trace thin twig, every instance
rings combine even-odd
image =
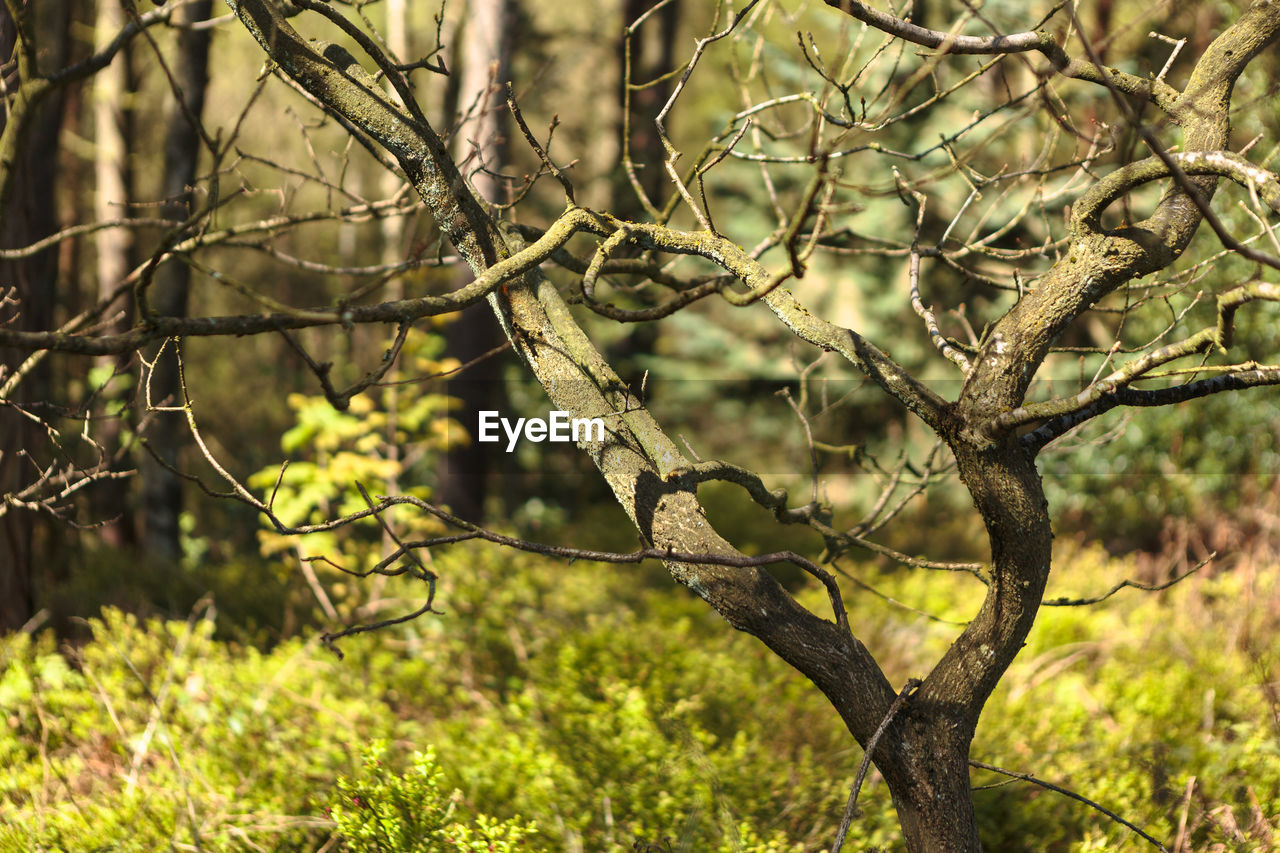
[[[923,682],[919,678],[910,678],[890,706],[878,727],[866,745],[864,756],[859,768],[848,799],[845,810],[831,849],[831,853],[840,853],[846,836],[853,819],[858,816],[857,799],[876,746],[894,718],[909,698]]]
[[[987,763],[970,759],[970,766],[998,773],[1016,779],[1029,782],[1060,794],[1089,806],[1135,833],[1164,853],[1170,853],[1163,844],[1140,828],[1095,801],[1062,787],[1038,778],[1028,773],[1021,773],[1004,769]]]

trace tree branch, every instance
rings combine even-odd
[[[990,771],[1018,780],[1029,782],[1087,805],[1135,833],[1164,853],[1169,853],[1168,849],[1158,840],[1131,822],[1096,802],[1070,790],[1038,778],[1032,774],[1007,770],[994,765],[971,759],[968,763],[973,767]]]
[[[1068,418],[1077,413],[1088,411],[1098,414],[1107,409],[1096,409],[1095,404],[1147,376],[1154,369],[1187,356],[1208,352],[1216,347],[1225,351],[1233,338],[1235,313],[1241,306],[1256,301],[1280,302],[1280,285],[1268,282],[1255,281],[1232,289],[1218,297],[1218,321],[1214,327],[1204,329],[1183,340],[1146,353],[1106,376],[1073,396],[1024,405],[996,417],[986,427],[987,433],[995,435],[1035,421]],[[1246,373],[1258,370],[1258,364],[1227,366],[1229,372]],[[1084,421],[1072,418],[1072,426]]]
[[[734,556],[739,553],[710,527],[693,491],[665,478],[688,463],[646,409],[635,406],[629,390],[577,325],[557,289],[534,268],[487,297],[514,348],[541,383],[555,407],[578,417],[603,417],[612,425],[604,440],[584,447],[648,545],[681,554]],[[495,220],[472,194],[436,132],[425,122],[411,118],[374,91],[321,57],[266,0],[232,0],[234,10],[266,52],[308,91],[356,124],[397,158],[444,233],[478,274],[525,248],[516,229]],[[834,698],[851,733],[865,743],[896,694],[866,648],[835,625],[805,610],[763,569],[685,563],[673,558],[666,563],[672,576],[704,599],[737,628],[752,633]]]
[[[1019,300],[993,327],[974,362],[975,368],[963,387],[959,406],[975,428],[1022,404],[1027,390],[1054,340],[1085,311],[1128,280],[1168,267],[1182,254],[1203,219],[1202,207],[1215,190],[1215,177],[1223,171],[1256,184],[1269,194],[1272,180],[1242,159],[1218,155],[1226,148],[1229,136],[1230,97],[1236,79],[1261,51],[1280,37],[1280,5],[1264,0],[1259,0],[1212,43],[1197,63],[1187,87],[1177,106],[1183,124],[1188,164],[1211,171],[1209,176],[1189,177],[1169,190],[1149,219],[1107,234],[1076,227],[1059,261],[1040,279],[1039,286]],[[1158,168],[1146,161],[1110,181],[1085,204],[1085,215],[1126,186]]]
[[[1280,384],[1280,366],[1253,366],[1241,365],[1238,371],[1228,373],[1167,388],[1144,390],[1129,388],[1121,388],[1101,395],[1088,405],[1054,418],[1039,428],[1021,437],[1020,442],[1029,452],[1037,452],[1049,442],[1085,422],[1118,406],[1150,407],[1171,405],[1219,393]]]
[[[936,49],[945,54],[985,55],[1019,53],[1034,51],[1042,53],[1061,76],[1097,83],[1150,101],[1171,115],[1179,97],[1177,90],[1160,80],[1153,80],[1071,58],[1046,29],[1040,29],[1013,34],[978,37],[931,30],[874,9],[856,0],[824,0],[826,4],[884,32],[915,44]],[[1056,13],[1066,3],[1059,3],[1049,15]]]
[[[1273,172],[1252,163],[1242,156],[1229,150],[1166,153],[1123,166],[1100,180],[1081,196],[1072,209],[1073,232],[1097,234],[1102,232],[1100,218],[1103,211],[1113,202],[1144,183],[1173,176],[1175,168],[1187,176],[1215,176],[1231,179],[1253,193],[1274,212],[1280,213],[1280,180]]]

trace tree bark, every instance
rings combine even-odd
[[[912,753],[916,760],[901,774],[885,775],[906,847],[911,853],[977,853],[982,850],[974,808],[968,764],[969,738],[953,737],[927,717],[920,717],[914,739],[899,740],[895,751]],[[904,722],[908,728],[914,724],[909,720]]]
[[[476,193],[483,199],[500,203],[505,189],[493,174],[502,171],[506,150],[505,130],[507,112],[504,87],[507,80],[512,23],[516,18],[516,0],[472,0],[463,26],[458,103],[463,112],[474,106],[476,113],[452,140],[458,162],[471,161],[467,176]],[[504,337],[491,312],[476,304],[461,312],[446,330],[447,354],[464,364],[475,363],[449,385],[449,395],[459,400],[459,420],[472,431],[482,410],[497,410],[505,397],[501,387],[501,360],[495,357],[481,358],[501,344]],[[465,519],[483,521],[490,469],[490,454],[472,436],[468,443],[449,447],[442,460],[437,500]]]
[[[58,137],[62,126],[64,98],[61,91],[45,92],[18,113],[0,113],[0,134],[17,142],[5,155],[14,157],[0,175],[0,249],[24,246],[58,230],[55,191],[58,179]],[[53,562],[49,553],[39,560],[36,531],[44,522],[31,511],[6,505],[0,520],[0,631],[19,629],[33,616],[35,608],[35,566]],[[0,285],[15,288],[19,311],[12,325],[29,330],[53,328],[58,272],[58,250],[51,248],[25,258],[0,261]],[[43,429],[7,406],[0,406],[0,497],[23,489],[36,469],[22,454],[42,447]],[[66,57],[70,17],[67,3],[52,0],[31,8],[27,38],[39,39],[40,61],[59,68]],[[49,392],[48,361],[43,361],[27,374],[9,400],[18,405],[53,399]],[[18,30],[6,7],[0,9],[0,58],[6,60],[20,48]],[[22,354],[10,349],[0,356],[4,376],[27,360]],[[9,92],[25,83],[16,71],[6,82]],[[50,548],[54,537],[43,537]],[[5,120],[21,124],[9,127]],[[32,78],[38,70],[29,68]]]
[[[130,216],[129,202],[132,197],[132,176],[128,161],[132,126],[129,99],[133,89],[129,49],[124,48],[116,59],[94,77],[94,145],[95,187],[94,208],[97,221],[103,222]],[[122,479],[109,479],[95,486],[93,496],[94,518],[106,520],[99,533],[103,543],[118,548],[136,544],[133,513],[130,504],[130,482]],[[133,235],[129,229],[109,229],[99,233],[96,240],[98,292],[99,298],[109,297],[133,266]],[[127,21],[123,8],[116,3],[104,2],[98,5],[95,26],[98,46],[105,46],[119,33]],[[100,426],[97,439],[109,454],[116,450],[121,430],[120,413],[103,411],[99,406]],[[97,365],[122,372],[128,370],[128,359],[104,355],[95,360]],[[128,305],[123,316],[108,328],[113,332],[123,331],[132,325],[132,306]],[[131,467],[127,459],[114,467],[117,471]]]
[[[165,218],[179,223],[190,214],[191,186],[196,178],[202,144],[201,135],[191,121],[201,119],[208,79],[208,58],[211,30],[180,29],[172,68],[186,106],[173,102],[167,110],[163,189]],[[162,562],[175,562],[181,557],[180,526],[183,499],[182,480],[149,455],[142,460],[142,507],[144,519],[143,545],[147,556]],[[158,316],[180,317],[187,315],[190,268],[179,261],[167,261],[157,270],[152,288],[152,307]],[[176,405],[182,402],[179,369],[181,342],[170,341],[158,355],[154,347],[147,357],[154,360],[154,371],[150,379],[151,401],[153,405]],[[187,424],[178,414],[166,413],[155,418],[147,435],[149,451],[169,465],[176,467]],[[182,8],[181,19],[193,23],[209,19],[213,0],[198,0]]]

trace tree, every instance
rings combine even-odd
[[[127,155],[131,133],[130,106],[134,77],[127,50],[94,77],[95,199],[95,219],[102,221],[129,217],[128,203],[132,197],[132,177]],[[132,246],[127,234],[100,233],[96,249],[100,298],[107,298],[132,265]],[[130,513],[121,511],[127,504],[127,480],[118,480],[97,488],[102,516],[116,518],[102,527],[102,540],[116,549],[135,540]],[[96,11],[95,27],[105,45],[113,40],[125,23],[124,10],[112,4],[101,4]],[[99,369],[110,375],[117,370],[128,371],[127,358],[103,357],[98,364]],[[121,424],[109,410],[101,413],[109,433]],[[111,447],[119,444],[119,435],[103,434],[104,443]],[[128,327],[127,316],[112,325],[116,332]],[[103,400],[106,409],[118,401]]]
[[[1115,408],[1161,406],[1280,382],[1280,368],[1232,354],[1238,311],[1278,300],[1276,255],[1256,247],[1275,238],[1266,218],[1280,211],[1280,180],[1232,135],[1233,123],[1275,135],[1257,109],[1273,83],[1251,78],[1250,65],[1280,37],[1280,6],[1258,0],[1228,23],[1190,64],[1181,86],[1169,81],[1182,40],[1145,74],[1143,48],[1134,46],[1131,71],[1111,43],[1106,66],[1069,6],[1029,29],[951,8],[945,30],[929,28],[852,0],[827,0],[826,35],[801,35],[784,77],[802,80],[780,95],[760,63],[783,63],[764,41],[784,12],[759,0],[719,8],[716,22],[682,67],[655,125],[663,144],[667,199],[648,199],[646,219],[627,220],[577,204],[573,170],[558,164],[512,99],[512,114],[536,158],[530,173],[557,181],[565,209],[543,228],[516,222],[473,192],[443,136],[430,124],[403,75],[433,62],[396,64],[368,33],[321,0],[293,0],[302,16],[289,19],[268,0],[237,0],[235,14],[281,74],[415,189],[443,237],[473,271],[474,281],[450,292],[295,310],[266,295],[267,313],[188,318],[157,313],[142,300],[138,324],[123,334],[0,329],[0,345],[26,352],[123,353],[159,340],[389,323],[401,331],[384,363],[346,391],[331,385],[328,366],[311,363],[334,406],[383,375],[413,322],[485,301],[555,410],[605,423],[603,439],[580,442],[644,543],[629,556],[544,546],[545,553],[625,562],[654,557],[734,627],[755,636],[819,688],[888,783],[908,850],[980,850],[971,792],[969,747],[983,707],[1028,634],[1043,601],[1053,553],[1050,511],[1036,458],[1050,443]],[[646,406],[643,382],[624,382],[586,331],[588,314],[619,322],[654,322],[698,310],[701,322],[759,305],[797,339],[840,358],[931,431],[943,447],[924,468],[901,466],[864,524],[838,522],[815,483],[810,500],[797,505],[744,466],[699,459],[680,449]],[[838,577],[826,566],[789,551],[747,556],[715,530],[699,501],[698,486],[715,480],[736,484],[784,524],[807,525],[823,537],[829,559],[866,547],[922,569],[966,570],[987,586],[984,604],[929,673],[904,685],[892,685],[847,618]],[[902,507],[893,498],[908,479],[915,491],[952,465],[982,520],[991,555],[979,566],[907,556],[869,537]],[[821,260],[827,252],[877,259],[880,270],[906,266],[904,294],[937,356],[909,366],[854,328],[819,317],[817,300],[834,312],[850,285]],[[716,51],[744,55],[732,88],[744,98],[689,167],[668,130],[671,112],[689,99]],[[325,527],[412,505],[463,532],[397,545],[374,569],[435,579],[417,553],[465,535],[515,547],[540,547],[488,531],[412,496],[367,497],[369,508]],[[807,610],[768,569],[786,562],[806,572],[825,589],[831,613]],[[753,167],[766,190],[755,220],[721,201]],[[159,243],[152,260],[209,246],[217,232],[197,227]],[[926,303],[925,291],[974,294],[968,311],[939,315]],[[289,532],[265,500],[249,493],[221,466],[236,495]],[[298,32],[325,19],[341,31],[344,44],[310,40]],[[1223,179],[1241,188],[1239,214],[1213,202]],[[672,294],[630,308],[624,283]],[[874,234],[843,224],[876,202]],[[1139,320],[1166,306],[1173,319],[1149,335]],[[1069,394],[1060,389],[1069,365],[1079,374]],[[908,332],[898,329],[894,346],[910,353]]]
[[[53,199],[43,188],[54,183],[57,164],[39,153],[56,146],[62,123],[61,92],[37,78],[39,61],[59,63],[66,56],[67,16],[62,3],[23,9],[24,19],[9,5],[0,16],[0,52],[13,56],[2,70],[5,93],[13,92],[0,123],[0,247],[11,249],[37,242],[55,231]],[[0,412],[0,487],[7,499],[0,506],[0,564],[8,568],[0,576],[0,629],[19,629],[34,612],[32,590],[34,525],[8,511],[23,501],[39,506],[41,474],[32,479],[22,461],[23,450],[36,440],[41,428],[40,420],[22,417],[16,407],[6,405]],[[52,319],[56,280],[56,253],[47,246],[43,251],[26,252],[10,257],[0,253],[0,302],[7,321],[29,329],[47,328]],[[35,402],[44,397],[48,378],[43,356],[25,357],[9,353],[0,364],[0,396],[7,401]],[[37,26],[43,31],[38,41],[29,35]]]
[[[191,215],[190,194],[204,147],[200,122],[208,83],[209,31],[191,28],[179,32],[174,74],[174,101],[168,106],[164,144],[163,215],[177,224]],[[156,459],[145,458],[142,463],[142,502],[146,551],[162,559],[174,562],[180,555],[179,518],[183,507],[181,483],[175,470],[184,425],[177,417],[157,418],[148,436]],[[187,265],[175,260],[157,267],[153,288],[157,312],[169,316],[186,315],[191,271]],[[163,405],[165,401],[176,402],[181,394],[179,375],[180,341],[171,346],[146,353],[152,368],[149,390],[152,399]],[[212,9],[212,0],[200,0],[182,7],[178,13],[180,24],[190,27],[208,20]]]
[[[455,155],[467,170],[473,189],[484,199],[499,203],[504,186],[498,177],[503,169],[506,141],[505,100],[502,83],[509,78],[508,69],[516,8],[512,0],[479,0],[468,7],[456,69],[460,66],[458,85],[459,105],[464,118],[460,133],[454,136]],[[501,330],[494,325],[484,305],[477,305],[462,313],[449,327],[449,351],[463,363],[475,363],[466,382],[460,383],[454,393],[473,422],[480,411],[496,409],[501,398],[495,393],[500,381],[498,366],[490,352],[502,345]],[[478,444],[470,442],[455,442],[447,454],[439,490],[440,499],[463,516],[477,521],[483,518],[489,457]],[[467,268],[458,270],[462,279],[469,279]]]

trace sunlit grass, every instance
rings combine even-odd
[[[374,739],[388,742],[383,779],[369,778],[370,790],[396,790],[412,751],[432,748],[459,813],[535,821],[538,829],[519,850],[626,851],[639,840],[682,850],[811,851],[828,846],[861,755],[817,692],[751,638],[734,632],[684,591],[636,582],[635,569],[546,561],[468,548],[440,559],[442,616],[345,644],[342,662],[314,641],[289,640],[266,652],[217,641],[206,610],[186,622],[143,623],[114,612],[94,624],[94,641],[68,654],[49,638],[8,637],[0,648],[0,826],[1,850],[342,850],[326,808],[339,804],[336,779],[360,775],[360,754]],[[1280,722],[1274,637],[1280,622],[1280,572],[1273,561],[1243,559],[1230,571],[1206,570],[1161,593],[1126,590],[1092,607],[1044,608],[1025,649],[986,708],[973,758],[1067,787],[1124,817],[1175,850],[1273,850],[1280,835]],[[922,674],[959,629],[974,610],[984,588],[966,575],[859,568],[857,576],[902,606],[847,584],[852,623],[897,683]],[[984,840],[991,850],[1050,851],[1153,849],[1134,833],[1087,806],[1024,781],[976,793]],[[1049,598],[1092,596],[1151,569],[1070,544],[1060,547]],[[886,789],[873,772],[846,849],[895,848],[896,829]],[[974,785],[989,786],[1001,777],[975,770]],[[818,609],[826,597],[805,591],[805,600]]]

